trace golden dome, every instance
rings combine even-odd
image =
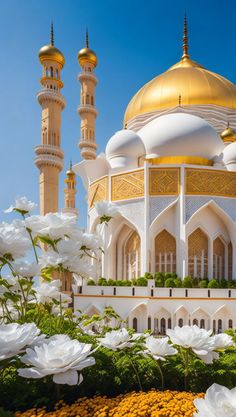
[[[97,63],[97,57],[95,53],[90,48],[84,47],[86,48],[81,49],[78,54],[78,60],[81,67],[86,63],[90,63],[96,67]]]
[[[43,62],[48,60],[57,62],[58,63],[63,67],[65,63],[65,59],[64,56],[61,51],[54,46],[54,41],[53,22],[51,25],[51,35],[50,44],[48,45],[43,46],[39,51],[39,59],[42,65]]]
[[[236,140],[236,133],[233,129],[229,127],[229,124],[228,127],[222,132],[220,136],[221,136],[222,140],[225,142],[235,142]]]
[[[203,66],[191,60],[188,54],[187,23],[185,18],[183,45],[183,55],[180,61],[171,67],[164,73],[156,77],[142,87],[133,97],[127,107],[124,118],[124,125],[130,120],[136,116],[147,113],[178,106],[181,102],[181,106],[200,105],[209,104],[236,109],[236,86],[228,80],[221,76],[204,68]]]
[[[70,165],[68,170],[66,171],[66,175],[70,177],[75,176],[75,174],[72,168],[72,161],[70,161]]]
[[[78,60],[81,67],[85,64],[87,63],[91,63],[95,68],[97,64],[97,57],[94,51],[92,51],[89,47],[88,30],[86,30],[86,47],[80,50],[78,54]]]
[[[58,63],[63,67],[65,63],[65,59],[64,56],[61,51],[52,45],[44,45],[39,51],[39,59],[41,63],[41,64],[45,61],[47,60],[54,61]]]

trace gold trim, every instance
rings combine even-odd
[[[55,81],[56,81],[59,86],[59,88],[63,88],[64,84],[61,80],[61,79],[56,78],[54,77],[44,76],[40,78],[41,85],[44,81],[50,81],[48,82]],[[56,91],[54,90],[52,89],[52,91]]]
[[[126,200],[143,197],[144,195],[144,169],[140,170],[137,170],[111,176],[111,200],[114,201]]]
[[[217,300],[221,300],[236,301],[235,297],[230,298],[226,297],[175,297],[170,297],[140,296],[130,296],[108,295],[104,295],[78,294],[74,294],[74,296],[81,297],[87,297],[92,298],[92,297],[96,298],[100,297],[107,298],[125,298],[136,299],[134,298],[143,299],[148,299],[153,300],[151,299],[160,300],[210,300],[214,301]],[[165,289],[173,289],[169,287],[168,287]],[[187,288],[181,288],[184,289],[189,289]],[[115,286],[114,286],[114,287],[118,288]],[[127,287],[130,288],[132,287]]]
[[[186,164],[195,165],[212,166],[214,163],[210,160],[206,158],[195,156],[163,156],[161,157],[160,157],[148,159],[145,159],[153,164],[153,165],[158,164]]]
[[[90,210],[93,207],[96,202],[103,200],[108,200],[108,176],[105,176],[95,181],[90,184],[88,190],[88,206]]]
[[[149,196],[166,195],[178,195],[180,190],[180,168],[169,168],[149,168]]]
[[[215,170],[191,168],[185,168],[185,195],[197,195],[218,196],[232,198],[236,198],[236,173],[229,171]]]

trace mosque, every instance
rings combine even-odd
[[[175,273],[182,279],[187,276],[220,280],[233,280],[236,276],[236,86],[227,79],[205,68],[190,58],[188,47],[187,21],[185,17],[183,39],[183,53],[180,61],[144,85],[130,101],[125,112],[123,128],[117,132],[109,139],[104,153],[97,155],[97,146],[95,136],[95,121],[98,114],[95,101],[97,56],[90,48],[87,34],[85,47],[78,52],[78,59],[81,70],[78,76],[81,87],[78,111],[81,121],[81,132],[79,146],[82,160],[67,171],[64,212],[78,214],[75,203],[76,185],[76,174],[82,178],[87,194],[87,231],[101,233],[105,243],[105,253],[102,258],[100,275],[115,280],[129,280],[142,276],[147,272]],[[220,332],[236,325],[236,289],[180,288],[155,288],[154,280],[150,280],[147,287],[104,287],[83,285],[74,289],[74,306],[90,314],[98,313],[108,306],[112,306],[129,325],[139,331],[148,329],[165,334],[165,328],[191,323]],[[52,28],[50,45],[43,46],[38,53],[43,69],[41,81],[42,88],[37,97],[42,109],[41,145],[35,147],[36,156],[35,162],[40,172],[40,209],[42,214],[58,211],[58,184],[59,174],[63,167],[63,152],[60,141],[61,113],[66,103],[61,91],[63,85],[61,74],[65,61],[63,54],[55,47]],[[117,207],[119,216],[111,220],[107,227],[99,227],[99,218],[95,208],[95,203],[102,200],[109,201]],[[63,282],[64,290],[69,290],[70,282]]]

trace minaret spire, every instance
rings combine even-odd
[[[51,46],[54,46],[54,32],[53,21],[51,21],[51,25],[50,38],[50,42]]]
[[[183,52],[182,59],[185,58],[189,58],[188,49],[188,32],[187,17],[185,12],[184,20],[183,37],[183,42],[182,46]]]
[[[86,48],[89,48],[89,41],[88,28],[86,28]]]

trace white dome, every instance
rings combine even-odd
[[[225,165],[226,165],[228,170],[236,170],[236,142],[233,142],[225,147],[223,153],[223,161]]]
[[[126,167],[130,168],[138,165],[138,157],[145,155],[145,148],[140,136],[131,130],[125,129],[117,132],[111,137],[107,144],[105,154],[106,152],[106,157],[110,164],[112,168],[117,168]]]
[[[158,117],[150,122],[141,129],[138,132],[145,146],[147,156],[151,157],[168,156],[195,156],[210,159],[222,152],[224,148],[224,144],[212,126],[202,118],[192,115],[184,113],[174,113]]]

